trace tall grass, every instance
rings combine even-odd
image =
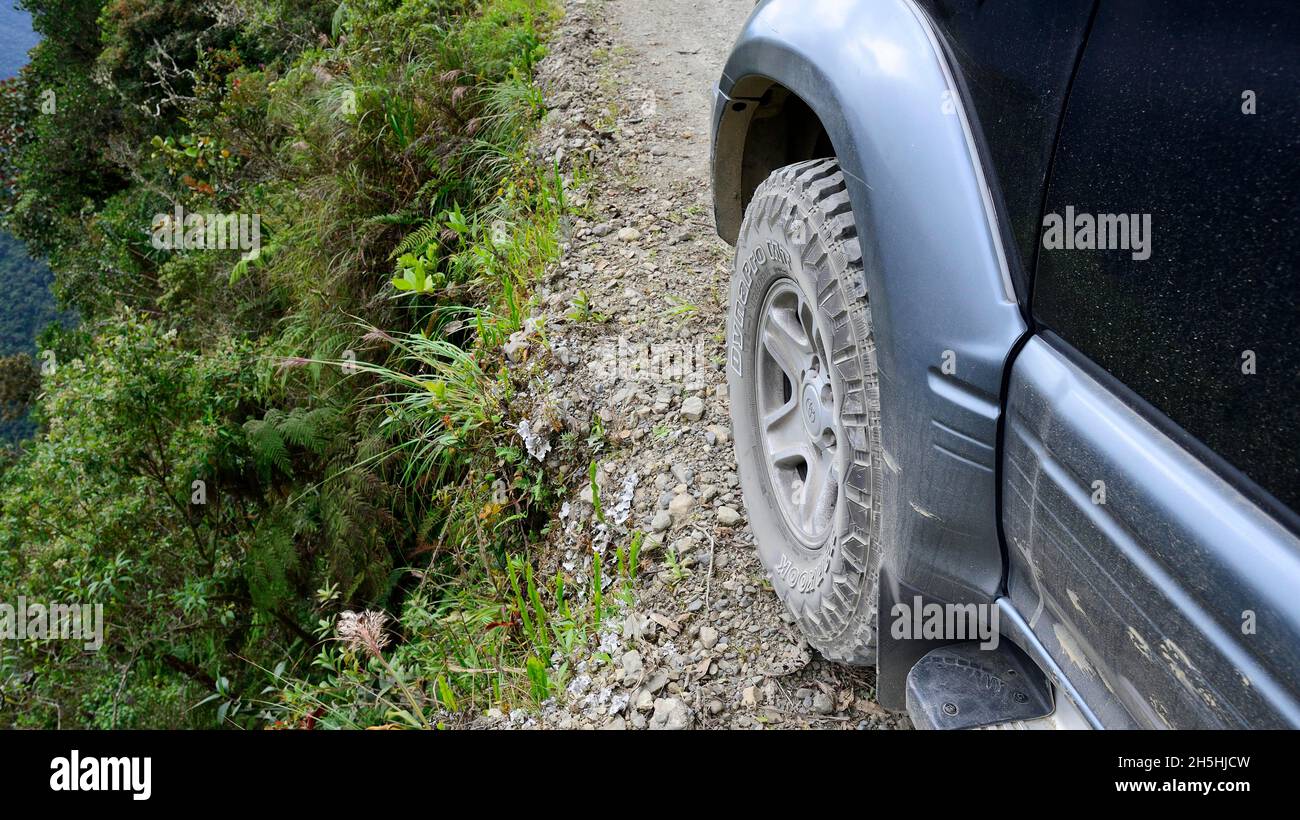
[[[603,594],[610,580],[597,552],[590,586],[578,590],[564,573],[540,579],[532,551],[543,540],[564,480],[552,465],[578,463],[577,441],[541,465],[523,450],[515,427],[529,410],[519,396],[537,393],[532,361],[508,362],[501,348],[526,325],[536,276],[558,253],[558,232],[569,206],[560,169],[530,162],[525,143],[546,107],[530,76],[556,7],[548,0],[484,0],[473,14],[428,32],[430,47],[337,77],[318,88],[320,71],[285,85],[307,94],[284,103],[283,114],[310,138],[299,159],[308,184],[322,195],[292,208],[322,212],[277,235],[286,246],[263,272],[304,306],[284,321],[283,351],[320,390],[349,397],[360,447],[337,476],[373,473],[400,486],[413,543],[401,551],[387,610],[394,612],[397,641],[383,658],[350,651],[334,639],[342,600],[328,588],[317,597],[318,651],[307,666],[279,671],[277,696],[263,704],[267,715],[285,726],[429,726],[461,721],[485,708],[536,705],[555,695],[569,676],[565,658],[596,641],[613,603]],[[348,316],[334,308],[352,288],[375,293]],[[625,585],[635,572],[636,545],[620,554],[615,572]],[[544,345],[544,329],[529,326],[530,344]],[[339,233],[308,235],[308,226],[337,226]],[[302,278],[311,269],[326,270],[326,278]]]

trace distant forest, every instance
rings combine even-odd
[[[35,340],[40,331],[60,316],[50,289],[53,277],[46,263],[31,258],[22,243],[4,231],[0,231],[0,357],[26,352],[34,356],[36,352]],[[14,444],[32,435],[35,427],[27,417],[11,421],[0,420],[0,438],[5,443]]]
[[[0,229],[0,358],[20,353],[36,354],[36,336],[59,314],[50,288],[54,276],[44,261],[32,259],[24,246],[7,231]],[[12,0],[0,0],[0,79],[16,75],[27,59],[27,52],[39,40],[32,31],[27,12],[14,8]],[[0,444],[14,444],[34,434],[34,424],[25,416],[16,420],[6,420],[0,416]]]

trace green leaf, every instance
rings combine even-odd
[[[534,656],[529,656],[526,661],[526,670],[530,683],[531,693],[535,702],[540,703],[546,700],[549,696],[549,682],[546,668],[542,661]]]
[[[437,686],[439,693],[440,700],[446,708],[452,711],[458,711],[457,702],[451,689],[445,678],[440,675],[437,679]]]

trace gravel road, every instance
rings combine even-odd
[[[531,400],[537,404],[531,429],[558,429],[608,442],[596,454],[604,525],[596,524],[587,476],[574,473],[572,491],[542,562],[543,574],[561,569],[577,582],[591,578],[591,551],[603,552],[607,569],[635,529],[646,534],[631,604],[609,620],[600,651],[585,649],[552,661],[567,672],[568,689],[535,715],[491,713],[478,723],[485,727],[593,728],[906,728],[906,718],[889,715],[873,703],[873,672],[821,661],[793,627],[756,556],[736,475],[723,370],[725,307],[732,251],[714,233],[708,172],[711,93],[728,50],[753,5],[752,0],[571,0],[538,78],[551,109],[533,149],[538,159],[557,160],[572,184],[569,199],[580,215],[568,227],[562,255],[539,292],[546,362]]]

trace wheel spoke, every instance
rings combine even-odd
[[[797,468],[799,464],[810,465],[816,460],[816,453],[815,448],[805,442],[797,442],[785,447],[774,448],[771,454],[771,461],[776,467],[784,469],[792,469]]]
[[[807,443],[798,414],[798,401],[792,397],[789,401],[764,417],[763,422],[770,448],[774,452],[805,447]]]
[[[801,293],[798,309],[798,317],[803,336],[807,340],[809,357],[816,355],[818,351],[816,346],[819,341],[819,335],[813,323],[813,315],[814,306],[803,298]]]
[[[812,355],[812,346],[800,323],[795,320],[794,311],[776,309],[765,324],[763,335],[763,344],[769,354],[794,385],[798,383],[799,374],[809,366]]]

